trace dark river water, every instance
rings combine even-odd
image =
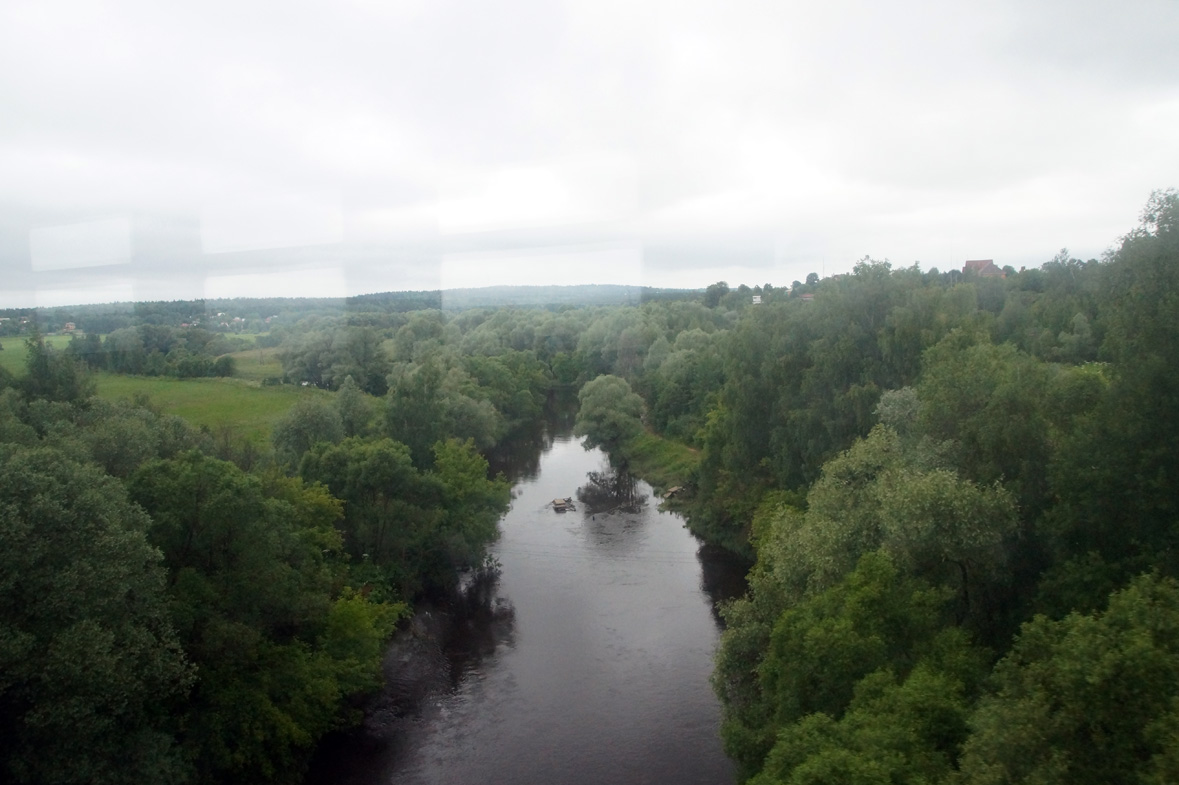
[[[499,567],[497,574],[468,575],[455,595],[420,604],[411,629],[392,644],[385,659],[388,687],[370,706],[362,729],[327,741],[318,753],[310,782],[363,785],[378,783],[488,783],[540,785],[591,783],[732,783],[735,771],[722,752],[718,735],[719,706],[708,682],[720,630],[714,603],[742,591],[747,564],[692,537],[678,515],[660,511],[649,486],[611,468],[601,451],[586,451],[564,424],[517,451],[502,467],[515,482],[513,504],[501,522],[501,537],[490,550]],[[577,511],[555,512],[551,504],[555,497],[573,497]]]

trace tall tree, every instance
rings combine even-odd
[[[276,423],[272,435],[272,442],[279,457],[292,465],[297,466],[300,457],[318,442],[337,443],[346,435],[339,409],[323,399],[303,397]]]
[[[588,445],[601,447],[609,452],[616,451],[643,432],[642,420],[644,405],[642,399],[632,391],[625,379],[611,375],[602,375],[584,385],[578,396],[580,405],[573,432],[585,436]]]
[[[39,334],[34,334],[27,341],[26,375],[20,382],[27,397],[64,402],[79,402],[93,395],[96,389],[95,381],[80,361],[71,354],[58,351],[46,344]]]

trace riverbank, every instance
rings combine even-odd
[[[494,569],[488,580],[450,601],[419,605],[414,623],[392,643],[385,657],[386,691],[372,699],[364,726],[336,736],[320,750],[309,782],[360,785],[395,781],[404,785],[492,780],[516,785],[669,782],[704,785],[734,782],[735,773],[719,744],[720,703],[708,685],[721,626],[715,606],[743,593],[747,565],[694,539],[678,517],[659,509],[652,489],[609,464],[601,450],[588,450],[564,428],[528,444],[540,455],[513,454],[518,463],[505,473],[516,477],[511,508],[500,521],[500,538],[488,548]],[[553,511],[550,500],[571,495],[600,501],[563,514]]]
[[[688,530],[703,541],[722,548],[743,558],[752,559],[753,554],[749,541],[743,538],[717,536],[719,532],[700,525],[693,502],[696,473],[701,458],[699,450],[648,431],[628,442],[613,455],[613,459],[624,461],[630,473],[651,485],[663,500],[663,508],[681,515],[685,520]],[[669,499],[664,497],[668,490],[677,487],[684,489]]]
[[[665,438],[650,432],[645,432],[625,446],[621,457],[625,459],[631,472],[645,481],[661,494],[674,487],[686,487],[691,484],[699,461],[699,451],[686,445]]]

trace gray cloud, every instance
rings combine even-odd
[[[847,271],[863,255],[945,268],[977,255],[1016,265],[1040,264],[1062,246],[1093,257],[1131,227],[1150,190],[1174,184],[1179,167],[1179,53],[1170,39],[1179,25],[1179,6],[1165,0],[951,4],[918,0],[884,4],[853,0],[826,3],[596,2],[471,4],[452,2],[232,3],[221,0],[173,8],[145,2],[17,2],[0,5],[0,307],[76,297],[191,297],[207,290],[285,284],[360,292],[438,285],[458,273],[469,286],[506,282],[526,258],[556,282],[595,282],[633,260],[643,283],[701,287],[715,280],[786,283],[807,273]],[[31,240],[84,222],[132,226],[132,254],[128,263],[52,270],[34,266]]]

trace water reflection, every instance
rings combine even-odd
[[[515,611],[509,600],[499,595],[499,571],[493,568],[464,572],[454,590],[418,602],[416,613],[406,629],[396,634],[381,663],[386,686],[364,706],[364,721],[359,727],[330,735],[321,742],[307,778],[308,785],[362,785],[386,780],[391,762],[397,760],[407,729],[420,722],[424,710],[437,695],[453,692],[471,673],[476,672],[501,649],[513,647],[515,635]]]
[[[559,420],[531,433],[532,446],[546,445],[538,466],[523,448],[505,473],[517,478],[512,507],[500,522],[501,538],[490,548],[503,573],[466,575],[457,594],[419,603],[415,622],[390,648],[384,663],[388,687],[368,708],[366,722],[360,730],[330,739],[321,749],[310,782],[352,785],[494,782],[509,785],[675,782],[681,785],[716,785],[734,780],[733,768],[719,747],[719,708],[708,682],[720,626],[711,610],[715,602],[740,594],[747,565],[693,539],[678,516],[657,509],[650,488],[595,450],[585,451]],[[577,512],[555,513],[551,499],[573,495],[578,499]]]
[[[513,438],[498,446],[487,454],[490,475],[503,474],[512,484],[535,479],[539,473],[541,454],[551,449],[554,439],[554,434],[543,421],[528,426],[514,434]]]
[[[640,513],[648,497],[639,490],[638,480],[624,467],[611,467],[604,471],[592,471],[587,473],[587,482],[577,489],[577,499],[585,506],[586,513],[592,515],[607,514],[619,512],[635,514]]]
[[[465,572],[457,590],[443,607],[447,620],[443,630],[434,634],[442,641],[442,651],[449,665],[451,688],[456,687],[467,674],[478,669],[483,661],[493,656],[500,647],[510,647],[514,644],[515,624],[515,612],[510,600],[498,595],[499,570],[486,569]]]
[[[702,543],[697,552],[697,557],[701,566],[701,589],[710,597],[713,615],[719,625],[724,625],[719,610],[721,605],[744,595],[747,589],[746,576],[753,563],[746,558],[713,544]]]
[[[536,479],[540,469],[541,456],[551,450],[555,440],[559,435],[571,433],[577,409],[576,391],[563,390],[550,393],[540,418],[518,430],[487,454],[490,475],[503,474],[512,484]]]

